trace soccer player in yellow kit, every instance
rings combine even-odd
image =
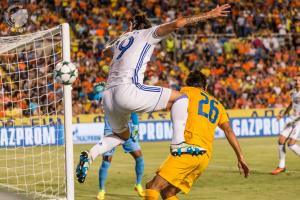
[[[205,75],[198,71],[194,71],[189,74],[186,81],[187,87],[182,87],[181,92],[185,94],[188,99],[188,109],[186,114],[187,120],[182,129],[184,132],[184,140],[181,144],[175,145],[171,145],[170,154],[157,171],[156,176],[146,184],[146,200],[157,200],[161,194],[162,199],[171,200],[177,200],[176,194],[181,191],[187,194],[190,190],[192,185],[207,167],[212,155],[212,145],[214,138],[214,133],[217,126],[219,126],[225,133],[226,137],[236,154],[238,161],[238,167],[241,173],[241,170],[246,178],[249,174],[249,169],[242,154],[241,149],[234,133],[230,125],[226,111],[222,104],[212,96],[206,92],[207,87],[207,83]]]

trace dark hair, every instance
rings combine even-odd
[[[203,88],[204,90],[207,86],[207,80],[205,75],[201,72],[197,70],[195,71],[190,72],[186,80],[186,82],[187,86]]]
[[[136,14],[132,15],[134,16],[129,19],[129,22],[132,22],[133,26],[133,30],[138,30],[151,28],[151,23],[144,13],[143,13],[139,11],[137,11]]]

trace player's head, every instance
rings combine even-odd
[[[295,87],[299,90],[300,90],[300,72],[298,72],[295,77],[294,79],[295,83]]]
[[[205,90],[207,89],[207,79],[205,75],[201,72],[197,70],[195,71],[190,72],[186,80],[186,85],[188,86],[201,88]]]
[[[151,27],[151,23],[144,13],[140,12],[141,11],[136,11],[136,12],[129,20],[129,31],[145,29],[147,29]]]

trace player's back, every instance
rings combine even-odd
[[[214,139],[214,135],[216,127],[229,120],[224,107],[218,100],[203,90],[199,88],[193,87],[184,87],[180,90],[187,95],[189,99],[188,113],[188,117],[186,126],[185,131],[185,139],[186,143],[200,146],[208,150],[209,155],[212,149],[212,143]]]
[[[134,83],[135,84],[144,82],[143,81],[147,63],[150,59],[154,49],[155,44],[162,40],[159,38],[155,38],[153,34],[156,28],[157,27],[153,27],[148,29],[136,30],[124,34],[114,43],[112,48],[113,52],[113,58],[110,66],[110,70],[108,79],[107,84],[107,88],[122,84]]]

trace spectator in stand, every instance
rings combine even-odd
[[[98,112],[97,107],[89,98],[93,90],[93,83],[105,81],[108,74],[110,58],[101,58],[101,52],[107,41],[112,40],[128,28],[123,19],[130,19],[130,10],[138,8],[144,10],[154,23],[160,23],[169,21],[177,17],[195,13],[204,12],[218,4],[230,3],[232,7],[231,17],[197,25],[199,27],[185,30],[189,35],[177,41],[176,37],[183,37],[180,31],[176,35],[169,38],[155,49],[154,56],[149,64],[151,66],[146,73],[146,82],[179,89],[190,70],[197,69],[210,77],[210,81],[215,83],[210,89],[211,93],[223,102],[227,108],[252,108],[287,107],[286,102],[282,100],[288,96],[288,92],[291,87],[291,79],[300,69],[300,2],[296,0],[282,1],[267,0],[245,1],[224,0],[220,1],[170,1],[162,0],[140,1],[115,1],[109,0],[87,1],[56,0],[52,1],[32,1],[26,5],[30,15],[30,19],[27,25],[27,32],[33,32],[50,28],[66,21],[71,25],[72,47],[72,60],[79,68],[79,77],[73,86],[73,110],[74,114]],[[25,98],[33,97],[39,94],[48,97],[40,98],[40,103],[48,103],[54,101],[53,84],[40,82],[38,84],[49,84],[49,90],[44,88],[39,91],[33,89],[31,94],[25,93],[13,99],[14,105],[22,110],[24,114],[37,114],[37,99],[32,98],[31,101],[24,101]],[[24,87],[28,89],[37,87],[37,83],[26,81],[34,75],[21,72],[28,70],[34,63],[25,65],[25,57],[21,58],[19,65],[12,68],[0,64],[4,74],[13,71],[20,71]],[[7,1],[0,1],[0,36],[9,35],[8,27],[4,24],[3,13],[8,6]],[[9,79],[2,73],[1,83],[3,92],[2,99],[8,98],[12,89],[18,89],[16,84],[9,85]],[[2,101],[3,106],[11,108],[8,101]],[[11,76],[15,83],[20,76]],[[41,67],[42,74],[51,72],[46,70]],[[5,63],[5,59],[0,56],[0,63]],[[28,54],[29,58],[34,58],[34,54]],[[46,112],[45,108],[41,108],[40,112]],[[38,64],[43,67],[44,60]],[[220,77],[227,81],[219,81]],[[166,54],[162,49],[168,50]]]

